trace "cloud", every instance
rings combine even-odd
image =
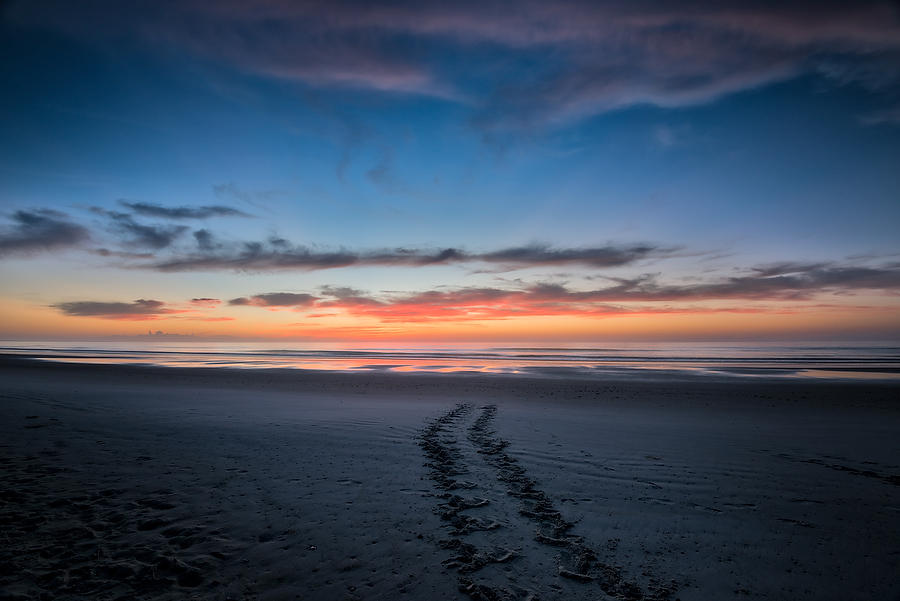
[[[654,132],[654,138],[659,146],[666,148],[674,146],[676,142],[676,136],[672,128],[665,125],[663,125],[656,128]]]
[[[345,286],[336,286],[324,285],[319,288],[323,295],[343,299],[360,297],[365,295],[365,292],[359,289]]]
[[[747,275],[685,285],[659,284],[657,276],[647,275],[632,279],[616,279],[611,286],[590,290],[577,290],[557,283],[535,283],[516,288],[466,287],[374,296],[352,288],[320,286],[321,296],[276,293],[232,300],[231,304],[261,306],[290,306],[307,308],[314,311],[309,317],[329,316],[341,311],[352,315],[373,318],[383,322],[413,322],[503,319],[532,316],[573,315],[600,317],[615,315],[723,312],[775,312],[788,310],[781,304],[775,308],[747,305],[747,301],[809,301],[822,294],[843,294],[870,291],[900,292],[900,265],[865,267],[830,264],[812,264],[783,263],[751,269]],[[740,301],[736,306],[710,306],[696,303],[721,300]]]
[[[652,134],[652,139],[659,148],[664,149],[668,149],[678,146],[682,146],[689,141],[692,136],[691,126],[685,124],[675,125],[661,124],[654,128]]]
[[[364,291],[349,287],[335,287],[326,285],[319,288],[323,297],[316,304],[317,307],[325,309],[333,307],[340,308],[376,306],[380,306],[384,303],[367,295]]]
[[[891,2],[826,3],[796,2],[777,4],[733,2],[696,2],[688,5],[653,1],[630,3],[610,1],[531,4],[517,17],[496,18],[494,27],[482,27],[482,39],[500,40],[521,52],[551,51],[554,61],[535,61],[519,78],[502,79],[473,121],[482,128],[501,128],[555,124],[629,106],[646,104],[666,108],[705,104],[734,93],[809,74],[819,74],[840,86],[860,80],[846,74],[865,72],[867,82],[879,81],[882,88],[900,81],[900,39],[896,7]],[[824,63],[834,63],[840,56],[841,74],[821,68]]]
[[[318,319],[343,314],[371,319],[387,324],[500,320],[528,317],[573,316],[598,318],[635,315],[729,313],[780,313],[820,309],[867,310],[865,306],[828,303],[816,297],[876,292],[900,294],[900,262],[877,266],[864,266],[830,263],[799,263],[783,262],[755,267],[738,276],[688,284],[660,283],[659,276],[650,274],[635,278],[611,278],[608,286],[585,290],[551,282],[520,283],[517,288],[467,287],[374,295],[354,288],[341,286],[321,286],[318,293],[271,292],[230,299],[227,305],[274,309],[283,308],[305,311],[307,319]],[[212,321],[232,320],[230,316],[207,316],[198,310],[217,308],[222,301],[209,296],[190,299],[186,308],[178,308],[158,300],[139,299],[132,302],[74,301],[51,305],[67,315],[98,317],[108,319],[147,320],[180,313],[184,319]],[[725,306],[720,301],[734,301]]]
[[[815,271],[823,268],[827,268],[830,264],[821,262],[815,263],[787,262],[777,262],[753,267],[752,271],[759,276],[764,277],[777,276],[793,274],[801,274]]]
[[[204,308],[216,308],[223,302],[219,299],[215,298],[201,297],[203,298],[193,298],[190,300],[190,304],[197,307]]]
[[[214,236],[209,230],[203,229],[193,231],[193,235],[196,241],[198,248],[202,251],[214,251],[218,246],[215,241]]]
[[[343,111],[336,110],[332,105],[321,106],[322,103],[318,103],[316,108],[335,119],[340,127],[340,132],[338,136],[338,142],[340,150],[340,157],[335,169],[335,173],[339,181],[344,182],[351,161],[365,139],[369,138],[372,134],[371,130],[360,120],[356,117]]]
[[[861,116],[859,119],[862,124],[867,125],[876,125],[885,124],[900,125],[900,106],[897,106],[886,109],[869,113]]]
[[[548,265],[580,264],[595,267],[612,267],[625,265],[647,258],[668,256],[678,249],[649,245],[611,245],[600,247],[573,249],[558,249],[543,245],[533,245],[510,248],[473,256],[476,260],[513,265],[543,266]]]
[[[64,302],[51,305],[67,315],[97,317],[108,319],[139,320],[146,320],[155,319],[162,315],[178,312],[167,308],[164,302],[156,300],[139,299],[130,303],[122,302],[106,302],[84,301]]]
[[[376,164],[365,173],[368,180],[374,185],[387,194],[398,194],[410,192],[409,187],[398,177],[394,168],[393,153],[391,147],[384,147]],[[339,168],[339,177],[342,171]],[[343,156],[341,160],[343,162]]]
[[[228,305],[241,306],[276,307],[291,307],[308,306],[314,303],[318,298],[309,294],[303,294],[279,292],[277,293],[269,293],[256,295],[248,298],[246,297],[235,298],[228,301]]]
[[[170,49],[253,75],[320,88],[338,88],[426,95],[461,101],[475,108],[474,123],[488,129],[554,124],[640,103],[672,108],[705,103],[733,93],[812,73],[841,85],[858,82],[874,90],[895,85],[900,77],[900,31],[897,5],[889,0],[766,3],[733,0],[675,3],[662,1],[524,0],[510,10],[509,4],[478,1],[394,3],[337,0],[330,2],[297,2],[278,0],[250,4],[236,0],[144,3],[138,7],[105,3],[77,5],[49,1],[17,4],[10,14],[19,23],[53,27],[87,39],[125,39],[162,52]]]
[[[62,248],[75,246],[89,239],[89,233],[84,227],[69,220],[66,214],[51,209],[17,210],[11,217],[13,226],[0,229],[0,257],[12,254],[28,254]]]
[[[188,228],[184,226],[166,225],[149,225],[137,222],[130,214],[107,210],[97,207],[92,207],[91,212],[107,217],[110,221],[112,230],[125,236],[124,241],[127,245],[158,250],[171,246]]]
[[[245,203],[266,211],[271,211],[265,203],[287,193],[283,190],[271,188],[265,189],[247,189],[240,186],[233,182],[228,182],[221,184],[216,184],[212,186],[213,192],[217,198],[225,200],[234,200]]]
[[[438,322],[500,320],[513,318],[560,315],[590,317],[606,317],[615,315],[673,313],[718,312],[757,312],[757,308],[733,308],[673,307],[669,306],[641,307],[602,303],[582,298],[572,298],[572,293],[561,287],[550,294],[545,285],[528,289],[516,290],[489,288],[464,288],[452,290],[434,290],[390,297],[381,299],[368,296],[345,296],[331,299],[321,298],[303,307],[315,311],[306,315],[311,319],[334,316],[337,310],[358,317],[372,318],[382,323]],[[243,297],[238,304],[255,304]]]
[[[246,271],[270,271],[290,269],[311,270],[345,267],[358,263],[358,257],[352,253],[343,251],[329,252],[317,252],[302,246],[286,249],[278,242],[268,241],[264,242],[247,242],[240,245],[238,249],[230,252],[214,253],[208,252],[192,255],[172,257],[149,266],[160,271],[210,271],[223,270]]]
[[[251,75],[321,87],[362,89],[446,97],[454,92],[436,79],[421,59],[422,53],[395,36],[386,36],[374,31],[354,31],[340,26],[334,17],[342,10],[366,10],[366,6],[353,3],[331,7],[306,3],[272,2],[250,6],[240,2],[223,2],[214,6],[203,2],[152,2],[128,7],[104,3],[87,4],[74,11],[66,2],[49,0],[36,7],[16,7],[11,17],[19,22],[52,27],[78,37],[89,36],[153,48],[162,52],[173,48],[185,55],[228,66]]]
[[[154,257],[153,253],[139,253],[133,252],[112,250],[105,248],[97,248],[90,251],[90,252],[97,255],[105,257],[110,257],[130,259],[151,259]]]
[[[618,245],[572,249],[558,248],[537,244],[481,253],[472,253],[453,247],[441,249],[419,249],[399,248],[376,251],[358,251],[343,249],[332,251],[322,251],[299,245],[294,245],[283,239],[274,238],[264,242],[245,242],[238,247],[182,256],[174,256],[148,266],[161,271],[201,271],[234,270],[238,271],[317,270],[357,266],[400,266],[413,267],[468,263],[491,263],[508,270],[547,265],[583,265],[591,267],[617,267],[648,259],[664,258],[675,254],[679,249],[648,244]],[[212,251],[208,244],[211,239],[205,233],[202,238],[195,233],[202,251]]]
[[[878,290],[887,291],[900,289],[900,267],[893,265],[878,267],[866,267],[819,263],[803,264],[791,263],[757,267],[751,275],[731,277],[720,281],[687,285],[665,285],[656,283],[655,279],[622,280],[618,286],[589,293],[606,299],[618,301],[641,300],[653,301],[658,300],[749,299],[792,300],[806,299],[816,294],[829,291],[850,292],[865,290]]]
[[[215,205],[192,207],[167,207],[156,204],[141,202],[132,202],[124,200],[119,200],[120,204],[140,215],[172,219],[203,219],[211,217],[226,216],[251,217],[248,214],[230,207],[219,205]]]
[[[388,150],[384,150],[381,157],[375,165],[366,172],[366,177],[374,184],[389,192],[392,189],[394,184],[392,172],[392,153]]]
[[[130,302],[74,301],[57,303],[51,306],[57,309],[66,315],[81,317],[97,317],[105,319],[132,320],[151,320],[165,317],[175,319],[185,319],[201,321],[231,321],[234,317],[222,316],[208,316],[205,312],[219,307],[223,303],[220,299],[204,297],[190,299],[186,304],[174,305],[159,300],[149,299],[140,299]]]

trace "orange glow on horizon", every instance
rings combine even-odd
[[[743,308],[709,302],[687,307],[637,307],[615,312],[570,310],[567,314],[561,307],[527,311],[506,311],[501,305],[464,314],[457,310],[429,312],[427,306],[403,306],[387,316],[368,309],[357,314],[338,309],[325,316],[320,310],[299,311],[290,307],[267,310],[256,307],[221,307],[212,302],[201,308],[175,308],[158,315],[68,316],[53,308],[17,301],[3,301],[0,336],[7,338],[89,338],[145,335],[148,331],[201,338],[284,339],[335,341],[366,340],[449,341],[528,340],[565,341],[615,339],[706,339],[791,337],[795,339],[873,335],[900,331],[900,314],[890,306],[875,307],[787,304],[750,304]]]

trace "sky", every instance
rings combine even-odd
[[[0,7],[0,339],[84,339],[147,336],[164,339],[341,341],[900,340],[900,8],[893,2],[695,2],[629,1],[491,2],[87,1],[12,0]]]

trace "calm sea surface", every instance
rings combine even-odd
[[[636,375],[663,372],[730,375],[749,377],[784,377],[900,380],[900,345],[809,344],[805,345],[717,343],[637,343],[596,345],[580,344],[561,345],[483,344],[397,345],[264,342],[256,343],[217,342],[168,342],[148,337],[148,341],[96,342],[34,342],[0,341],[0,352],[26,354],[50,360],[71,362],[141,364],[182,367],[285,368],[321,370],[416,372],[468,372],[557,375],[561,377],[602,377],[611,373]]]

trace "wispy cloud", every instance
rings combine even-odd
[[[232,299],[228,301],[228,305],[239,306],[280,307],[291,307],[308,306],[314,303],[318,298],[309,294],[277,292],[261,294],[250,297],[241,297]]]
[[[219,249],[215,251],[168,258],[149,266],[162,271],[205,271],[228,270],[246,271],[317,270],[356,266],[398,266],[415,267],[465,263],[491,263],[510,270],[539,266],[572,264],[594,267],[616,267],[630,264],[643,260],[673,256],[679,249],[648,244],[618,245],[573,249],[557,248],[537,244],[480,253],[472,253],[458,248],[430,249],[399,248],[371,251],[341,249],[330,251],[319,250],[301,245],[293,245],[282,238],[263,242],[246,242],[236,247]],[[198,241],[202,250],[209,250],[210,239],[204,234]]]
[[[128,37],[131,41],[153,47],[167,46],[205,60],[228,65],[243,72],[278,80],[338,88],[358,88],[444,97],[453,96],[453,90],[436,79],[423,62],[412,57],[421,54],[393,37],[371,32],[353,32],[334,20],[335,12],[326,5],[269,2],[252,6],[236,2],[224,2],[219,5],[194,2],[145,3],[128,7],[112,4],[82,7],[75,11],[67,3],[50,0],[33,7],[17,7],[12,17],[22,22],[50,25],[78,36],[93,35],[102,39]],[[347,4],[337,10],[367,10],[365,5]]]
[[[538,267],[574,265],[595,268],[610,268],[678,256],[684,252],[681,247],[644,243],[611,243],[603,246],[563,248],[537,243],[478,252],[468,251],[460,247],[428,248],[397,247],[373,250],[311,247],[274,236],[262,241],[233,242],[220,239],[210,229],[203,228],[192,231],[195,244],[193,252],[183,244],[176,244],[190,228],[183,225],[143,223],[130,214],[91,206],[90,211],[106,219],[106,228],[117,237],[112,242],[120,248],[96,248],[89,251],[100,256],[133,260],[124,266],[170,272],[207,272],[228,270],[237,272],[310,271],[351,267],[420,267],[459,264],[490,264],[492,271],[507,271]],[[14,215],[19,225],[0,236],[0,251],[48,250],[72,245],[89,238],[88,230],[55,211],[20,211]],[[146,213],[174,218],[200,218],[200,212],[216,207],[170,208],[157,207]],[[140,250],[167,251],[164,255]],[[133,209],[136,203],[122,203]]]
[[[71,221],[65,213],[49,209],[17,210],[11,217],[12,225],[0,229],[0,256],[15,254],[27,254],[75,246],[89,239],[89,232],[82,226]]]
[[[886,109],[873,112],[860,116],[859,121],[865,125],[876,125],[885,124],[900,125],[900,105]]]
[[[153,253],[145,252],[135,252],[116,250],[100,247],[102,248],[91,249],[89,252],[96,255],[104,257],[110,257],[126,259],[151,259],[154,257]]]
[[[159,250],[170,246],[185,232],[190,228],[186,226],[176,225],[163,225],[159,224],[151,225],[137,222],[131,214],[103,209],[98,207],[91,207],[92,212],[105,217],[109,219],[111,230],[123,236],[123,242],[128,246],[138,247]]]
[[[286,194],[284,190],[274,188],[256,189],[251,189],[240,186],[234,182],[212,185],[213,192],[218,199],[229,201],[237,201],[268,211],[267,202]]]
[[[826,263],[810,264],[783,263],[778,265],[760,267],[749,275],[731,277],[719,281],[686,285],[671,285],[659,284],[653,279],[621,280],[617,286],[585,294],[618,301],[708,299],[754,299],[797,300],[809,298],[816,294],[829,291],[850,292],[865,290],[878,290],[887,291],[900,289],[900,266],[894,265],[875,267],[844,265]]]
[[[119,204],[140,215],[154,217],[172,219],[204,219],[212,217],[251,217],[247,213],[233,208],[221,205],[213,205],[190,207],[185,206],[175,207],[168,207],[158,204],[142,202],[133,202],[125,200],[119,200]]]
[[[21,22],[52,26],[83,37],[129,36],[149,47],[175,47],[187,53],[255,75],[324,88],[349,88],[429,95],[462,100],[476,108],[475,123],[489,128],[556,123],[636,104],[670,107],[703,104],[729,94],[806,74],[818,74],[841,85],[864,77],[867,86],[894,85],[900,76],[900,29],[896,4],[890,1],[753,3],[731,1],[675,3],[653,0],[634,2],[579,0],[517,2],[514,11],[507,4],[477,1],[392,3],[340,0],[308,3],[279,0],[249,4],[235,0],[211,3],[146,3],[137,8],[107,4],[94,8],[49,1],[18,4],[11,15]]]

